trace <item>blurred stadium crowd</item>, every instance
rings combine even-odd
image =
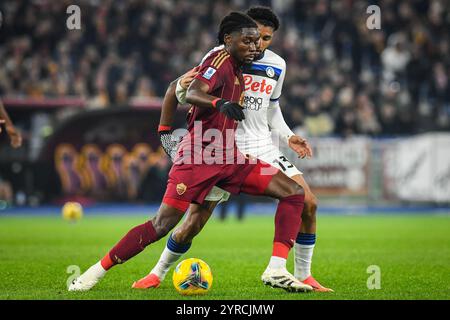
[[[270,5],[279,15],[283,26],[276,34],[272,49],[286,59],[288,69],[282,103],[287,123],[310,136],[366,134],[371,136],[409,134],[427,131],[450,130],[450,11],[446,0],[377,1],[285,0],[260,1],[140,0],[115,1],[111,0],[52,1],[2,0],[0,4],[3,20],[0,30],[0,96],[60,97],[69,95],[84,97],[89,108],[101,108],[127,104],[132,97],[150,98],[163,95],[169,82],[198,63],[206,52],[216,44],[216,34],[220,19],[231,10],[243,10],[254,4]],[[66,25],[66,7],[75,3],[81,7],[82,30],[67,30]],[[377,4],[381,10],[381,30],[369,30],[365,24],[369,14],[365,11],[370,4]]]

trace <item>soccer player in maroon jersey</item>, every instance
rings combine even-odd
[[[171,266],[185,253],[194,238],[202,229],[218,204],[229,197],[221,190],[215,187],[208,195],[202,204],[191,203],[188,213],[182,224],[173,231],[168,240],[165,248],[156,264],[146,276],[133,283],[133,287],[138,289],[157,288],[164,279]],[[321,292],[332,292],[333,290],[323,286],[311,275],[311,265],[313,252],[315,244],[317,199],[301,174],[288,174],[284,173],[304,188],[305,192],[305,203],[302,214],[302,224],[294,246],[294,261],[295,277],[301,281],[313,287],[314,291]],[[198,67],[195,67],[170,84],[163,100],[160,123],[163,130],[159,132],[161,143],[167,154],[173,159],[178,146],[178,140],[171,130],[167,130],[173,122],[178,103],[185,100],[185,92],[198,73]],[[254,6],[245,12],[257,22],[261,39],[259,49],[260,53],[253,63],[263,64],[268,62],[264,58],[267,54],[266,50],[271,45],[275,32],[279,27],[279,20],[275,13],[268,7]],[[297,136],[291,136],[291,140],[296,138],[295,152],[301,157],[312,156],[311,148],[306,141]],[[268,112],[267,116],[272,117],[272,121],[264,124],[269,128],[276,129],[283,126],[284,120],[278,116],[275,120],[273,113]],[[206,56],[223,47],[219,46],[211,50]],[[247,113],[250,117],[243,122],[256,120],[252,118],[252,113]],[[277,110],[281,113],[279,105]],[[244,80],[246,75],[244,70]],[[248,133],[244,132],[244,136]]]
[[[214,209],[220,202],[225,201],[228,197],[224,191],[217,188],[213,188],[202,204],[191,203],[188,213],[182,224],[173,231],[157,263],[146,276],[133,283],[133,288],[141,289],[156,288],[161,284],[170,268],[184,254],[194,238],[202,229],[212,214]],[[323,286],[311,275],[311,267],[312,257],[315,245],[316,231],[316,219],[317,201],[308,184],[301,174],[288,174],[284,170],[285,174],[303,187],[305,191],[305,203],[302,214],[302,224],[294,246],[294,261],[295,277],[301,281],[313,287],[315,292],[332,292],[333,290]],[[184,103],[187,89],[198,73],[197,66],[176,80],[169,84],[162,105],[160,125],[166,129],[159,131],[161,144],[168,155],[173,159],[178,146],[178,139],[169,128],[173,122],[178,103]],[[269,7],[253,6],[245,12],[257,22],[261,38],[260,47],[261,54],[252,63],[264,64],[269,62],[265,58],[267,51],[273,40],[275,31],[279,28],[280,23],[278,17]],[[312,157],[312,151],[307,141],[297,136],[291,136],[290,140],[296,141],[294,150],[301,157],[307,156]],[[272,129],[286,131],[283,127],[284,119],[273,112],[268,112],[267,116],[273,119],[268,123],[263,124]],[[251,112],[246,114],[251,116],[243,121],[255,121]],[[209,52],[206,56],[223,47],[217,46]],[[252,97],[252,92],[247,96],[247,90],[254,91],[247,87],[245,94],[246,98]],[[281,114],[280,106],[276,106],[275,110],[279,111],[278,115]],[[244,80],[247,72],[244,67]],[[244,136],[249,133],[243,132]]]
[[[224,49],[211,54],[202,64],[196,77],[189,87],[186,100],[194,106],[189,119],[189,133],[183,137],[177,156],[170,172],[165,196],[156,216],[147,222],[132,229],[97,263],[71,283],[69,291],[83,291],[91,289],[106,273],[114,265],[123,263],[142,251],[145,247],[165,236],[179,222],[191,203],[203,203],[205,197],[215,185],[229,192],[236,194],[242,192],[254,195],[264,195],[279,199],[275,220],[275,233],[271,263],[275,266],[285,264],[287,256],[295,241],[301,222],[301,214],[304,204],[304,192],[303,188],[273,167],[260,161],[253,161],[239,153],[234,142],[234,132],[238,122],[244,119],[241,103],[244,89],[242,66],[246,63],[251,63],[256,55],[260,36],[256,22],[246,15],[234,11],[222,19],[218,36],[219,42],[225,45]],[[266,275],[266,283],[273,286],[281,282],[287,285],[286,289],[293,291],[311,291],[312,287],[300,282],[284,268],[276,268]]]

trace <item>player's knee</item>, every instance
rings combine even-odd
[[[305,194],[304,189],[298,184],[293,181],[287,181],[289,182],[281,186],[279,195],[281,200],[282,199],[287,197],[296,196],[304,196]]]
[[[289,196],[305,196],[305,192],[302,186],[296,183],[292,183],[294,184],[291,184],[289,192]]]
[[[302,215],[303,219],[315,220],[316,218],[316,213],[318,205],[317,200],[314,196],[313,197],[309,197],[306,199],[305,200],[305,210],[303,210],[303,214]]]
[[[295,206],[299,207],[304,208],[305,202],[303,188],[300,186],[297,187],[293,187],[293,189],[285,196],[280,199],[281,202]],[[299,211],[299,216],[302,216],[302,210]]]

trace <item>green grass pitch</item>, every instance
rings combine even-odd
[[[78,265],[83,271],[100,258],[132,227],[145,221],[145,216],[87,216],[77,223],[68,223],[55,216],[42,216],[0,217],[0,299],[224,299],[283,299],[450,299],[450,216],[402,215],[372,215],[368,216],[318,216],[318,238],[313,261],[313,273],[320,282],[334,289],[336,293],[290,293],[264,286],[260,280],[260,276],[265,268],[271,253],[273,233],[273,216],[249,216],[242,222],[237,222],[233,217],[223,223],[212,217],[184,258],[195,257],[205,260],[212,268],[214,279],[211,291],[207,295],[198,297],[182,297],[172,287],[171,272],[158,289],[141,291],[130,288],[132,283],[146,274],[157,260],[165,244],[165,239],[150,246],[135,258],[122,265],[113,268],[91,292],[75,293],[66,291],[67,269],[69,265]],[[380,266],[381,273],[381,289],[368,290],[367,281],[370,275],[366,269],[372,265]],[[288,270],[293,271],[292,252],[288,261]]]

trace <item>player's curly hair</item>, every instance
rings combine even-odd
[[[272,27],[275,32],[279,27],[281,25],[278,17],[271,8],[263,6],[253,6],[246,11],[246,14],[256,21],[262,24],[262,25]]]
[[[243,13],[239,12],[232,12],[224,17],[221,21],[218,34],[218,38],[219,44],[224,44],[224,36],[233,32],[238,31],[244,28],[257,28],[257,25],[255,21],[247,15]]]

